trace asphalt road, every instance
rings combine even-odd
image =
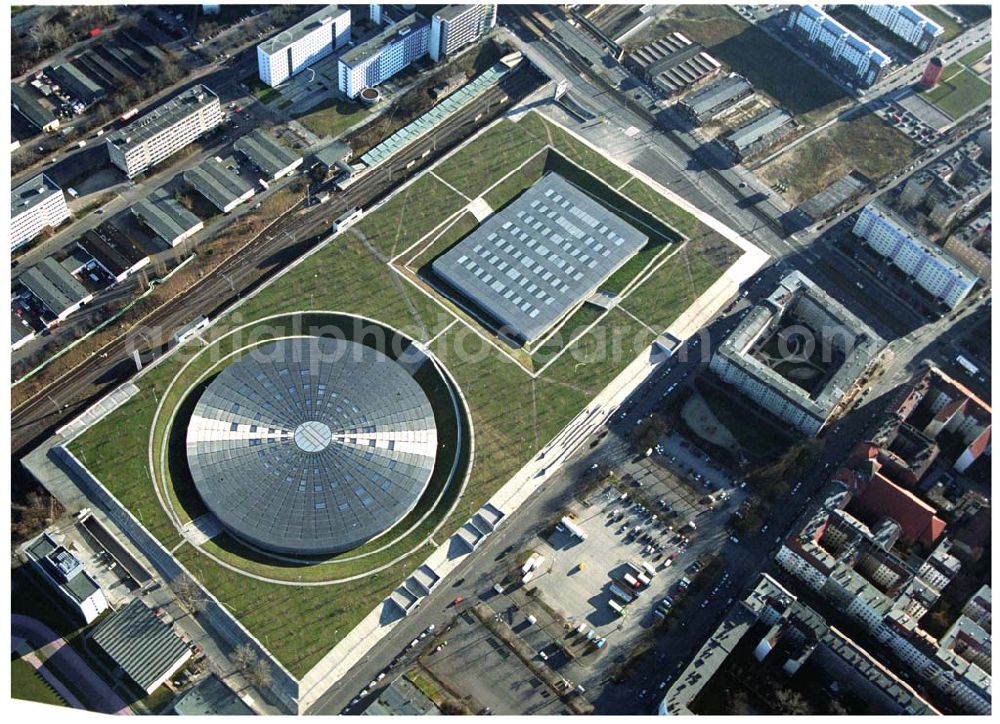
[[[79,655],[66,641],[44,624],[32,618],[17,614],[11,614],[11,635],[25,640],[33,647],[40,650],[47,657],[44,665],[52,670],[60,681],[73,681],[75,690],[85,692],[89,710],[109,714],[132,714],[131,709]]]
[[[12,457],[18,458],[50,434],[55,427],[83,411],[87,405],[132,376],[135,367],[128,356],[132,349],[156,350],[170,339],[175,330],[201,315],[211,317],[245,294],[251,291],[328,236],[332,220],[352,207],[368,207],[408,178],[419,172],[446,151],[492,120],[509,106],[536,88],[540,79],[533,71],[523,67],[426,135],[400,151],[393,160],[364,175],[345,192],[335,192],[327,204],[313,207],[302,214],[290,213],[198,282],[181,297],[166,303],[135,326],[160,332],[155,339],[139,339],[132,331],[107,344],[87,360],[65,374],[47,388],[12,411]],[[511,99],[509,103],[500,102],[505,95]]]

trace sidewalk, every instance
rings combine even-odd
[[[38,668],[48,682],[49,678],[42,667],[65,668],[64,675],[71,675],[74,682],[93,695],[90,707],[85,707],[57,681],[53,686],[71,706],[120,715],[129,715],[134,714],[131,709],[90,667],[67,643],[46,625],[34,619],[17,614],[11,614],[11,627],[12,635],[25,640],[43,641],[48,642],[35,650],[35,661],[27,660]],[[59,661],[52,662],[57,656]],[[43,666],[41,659],[46,662]]]

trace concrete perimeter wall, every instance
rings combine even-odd
[[[184,574],[197,584],[206,602],[206,608],[197,615],[198,621],[214,635],[234,648],[245,643],[251,645],[260,659],[270,662],[272,669],[272,683],[265,692],[282,711],[292,714],[298,714],[299,683],[270,653],[262,644],[240,625],[209,591],[201,586],[196,577],[188,572],[100,482],[67,448],[57,444],[50,449],[49,456],[64,469],[92,503],[100,506],[115,526],[132,541],[166,581],[170,582]]]

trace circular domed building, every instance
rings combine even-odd
[[[355,342],[323,337],[297,337],[260,345],[224,369],[206,388],[197,403],[187,428],[187,459],[194,483],[205,504],[229,532],[248,544],[270,552],[299,556],[320,556],[350,550],[390,529],[414,507],[431,479],[437,450],[437,433],[433,408],[422,388],[403,365],[377,350]]]

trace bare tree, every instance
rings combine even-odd
[[[205,609],[207,602],[200,587],[188,574],[183,574],[175,579],[172,586],[179,601],[189,610],[194,613],[202,612]]]
[[[24,503],[13,503],[12,508],[16,515],[12,525],[12,534],[15,539],[26,539],[43,528],[51,522],[51,499],[34,489],[26,495]]]
[[[252,685],[259,689],[267,689],[271,684],[273,679],[271,666],[269,662],[265,660],[257,659],[253,664],[249,673],[248,678]]]
[[[28,35],[34,46],[37,52],[42,52],[54,45],[53,36],[54,29],[58,26],[54,23],[40,23],[33,26],[29,31]]]
[[[249,674],[259,659],[254,648],[248,641],[237,646],[230,654],[230,659],[240,672],[245,675]]]

